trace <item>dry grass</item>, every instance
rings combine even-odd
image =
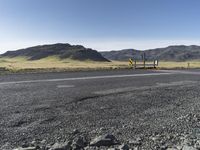
[[[126,68],[130,68],[130,67],[127,60],[127,62],[114,61],[110,62],[105,62],[85,61],[77,61],[70,59],[62,59],[62,60],[57,57],[49,57],[44,59],[32,61],[28,61],[28,58],[22,57],[19,57],[15,58],[0,58],[0,68],[5,68],[11,71],[15,72],[23,70],[25,71],[28,70],[47,70],[45,71],[52,70],[72,70],[76,70],[105,69],[111,69]],[[173,69],[176,68],[188,68],[188,62],[190,68],[200,68],[200,63],[199,59],[194,61],[182,62],[159,62],[159,68]],[[141,61],[140,64],[142,63]]]
[[[165,68],[169,69],[180,68],[200,68],[200,60],[193,60],[195,61],[191,61],[179,62],[166,62],[162,61],[164,62],[159,62],[159,68]]]
[[[115,61],[111,62],[105,62],[87,61],[77,61],[70,59],[62,59],[62,60],[57,57],[50,57],[43,59],[33,61],[29,61],[27,60],[28,58],[23,57],[20,57],[16,58],[0,58],[0,67],[4,67],[10,70],[16,71],[21,70],[26,70],[45,69],[50,69],[65,70],[69,70],[88,69],[108,69],[125,68],[129,67],[127,62],[119,62]]]

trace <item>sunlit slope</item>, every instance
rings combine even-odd
[[[89,60],[81,61],[70,59],[60,59],[60,58],[56,56],[52,56],[50,57],[45,58],[38,60],[29,60],[29,58],[27,57],[20,57],[10,58],[6,57],[0,58],[0,67],[4,67],[10,69],[16,70],[25,69],[67,69],[71,70],[82,69],[92,69],[111,68],[123,68],[128,66],[128,63],[126,62],[119,62],[115,61],[111,62],[105,62],[93,61]]]
[[[95,50],[88,48],[86,48],[81,45],[73,45],[67,44],[59,43],[57,44],[43,45],[26,48],[13,51],[8,51],[0,56],[5,57],[13,58],[18,57],[25,57],[29,59],[27,60],[38,60],[49,57],[54,56],[56,56],[60,58],[61,59],[71,59],[79,61],[83,61],[88,60],[95,61],[108,62],[109,60],[103,57],[100,53]]]
[[[46,70],[50,69],[59,70],[78,70],[97,69],[110,69],[127,68],[131,68],[129,65],[128,61],[120,61],[102,62],[87,60],[83,61],[79,61],[71,59],[59,59],[61,58],[55,56],[51,56],[51,57],[44,58],[39,60],[32,60],[32,61],[27,57],[22,57],[8,58],[6,57],[0,58],[0,68],[5,68],[13,71],[26,70],[34,70],[41,69]],[[159,62],[159,64],[158,68],[162,69],[163,68],[169,69],[180,68],[200,68],[200,60],[193,60],[195,61],[175,62],[163,61]]]
[[[141,60],[144,53],[145,53],[145,58],[148,60],[152,60],[157,59],[161,61],[165,61],[172,62],[177,61],[182,62],[187,61],[196,60],[200,59],[200,46],[190,45],[192,46],[178,45],[176,46],[169,46],[165,48],[161,48],[151,49],[143,51],[136,50],[132,49],[121,50],[117,51],[113,51],[101,52],[102,56],[110,60],[112,60],[123,61],[128,59],[131,58],[138,60]]]

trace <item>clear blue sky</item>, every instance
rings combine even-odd
[[[150,48],[168,46],[166,45],[184,44],[188,45],[192,44],[196,44],[200,45],[200,21],[199,17],[200,11],[199,7],[200,5],[200,0],[0,0],[0,53],[9,50],[41,44],[62,42],[76,44],[82,44],[87,47],[91,47],[98,50],[118,49],[125,48],[146,49]]]

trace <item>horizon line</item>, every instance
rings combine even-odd
[[[70,39],[67,43],[66,40],[65,40],[58,41],[43,41],[39,42],[35,41],[36,42],[31,41],[27,42],[28,41],[20,42],[22,43],[18,42],[12,44],[8,43],[1,43],[0,46],[5,48],[0,49],[0,54],[2,54],[8,51],[13,51],[30,48],[32,47],[48,45],[61,44],[80,45],[86,48],[89,48],[100,52],[109,51],[117,51],[121,50],[132,49],[142,51],[155,49],[162,48],[166,48],[172,46],[200,46],[200,41],[196,40],[123,40],[109,40],[111,41],[104,40],[82,41],[70,41]]]

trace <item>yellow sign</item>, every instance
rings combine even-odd
[[[132,66],[133,66],[133,60],[131,59],[129,59],[129,65]]]

